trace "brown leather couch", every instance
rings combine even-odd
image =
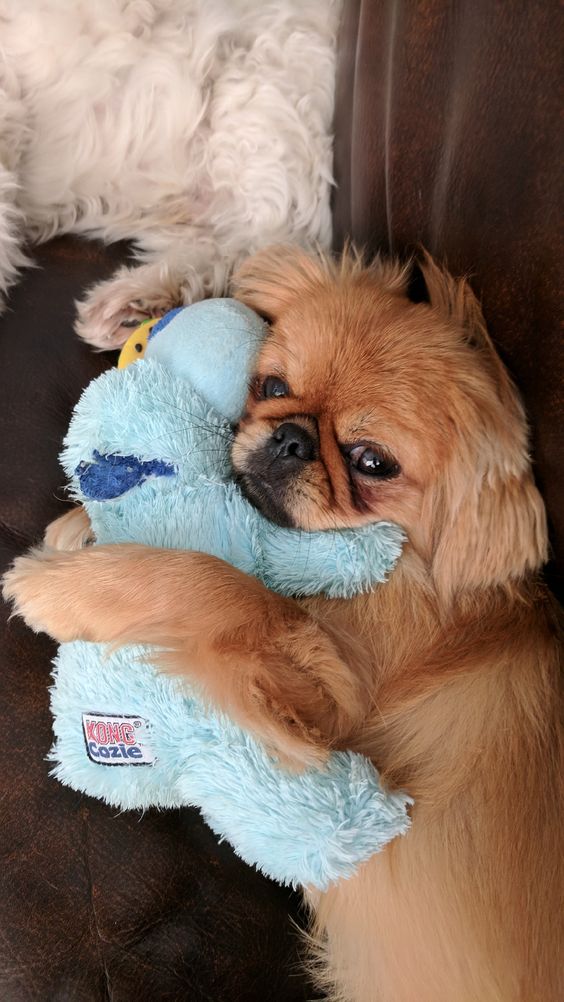
[[[557,297],[562,257],[557,235],[558,138],[557,133],[557,4],[551,0],[492,4],[485,0],[431,0],[367,2],[347,0],[341,36],[336,118],[336,188],[334,206],[337,247],[348,233],[371,249],[405,253],[422,242],[458,272],[469,272],[482,299],[493,336],[523,392],[531,418],[537,474],[549,508],[555,556],[548,578],[556,588],[563,562],[564,510],[560,502],[562,483],[562,347],[557,324]],[[246,867],[225,844],[220,845],[193,810],[119,815],[95,801],[72,793],[50,778],[45,758],[52,740],[47,688],[54,645],[44,636],[35,636],[3,609],[0,688],[0,998],[6,1002],[132,1002],[296,1002],[317,997],[299,966],[300,940],[291,921],[304,922],[298,898]],[[73,300],[86,285],[109,274],[127,251],[64,238],[42,248],[35,256],[41,268],[28,272],[12,294],[9,311],[0,322],[0,571],[23,549],[39,538],[46,523],[65,510],[62,473],[56,459],[72,408],[83,386],[116,359],[93,354],[72,334]]]

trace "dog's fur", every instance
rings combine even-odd
[[[339,263],[289,250],[262,252],[242,268],[237,283],[239,297],[270,320],[271,328],[236,439],[234,463],[245,489],[283,521],[305,529],[391,519],[404,526],[410,541],[390,581],[370,594],[346,601],[284,599],[226,564],[202,554],[151,550],[140,546],[101,546],[66,553],[47,548],[18,560],[5,579],[5,593],[29,624],[58,638],[161,645],[164,666],[197,682],[213,701],[265,739],[294,768],[322,760],[330,748],[349,747],[371,756],[390,786],[406,788],[415,798],[412,830],[326,894],[310,894],[321,978],[338,999],[367,1002],[555,1002],[564,997],[562,925],[563,903],[561,812],[564,768],[560,639],[556,614],[537,574],[548,553],[544,509],[532,479],[523,409],[486,333],[479,308],[466,282],[453,280],[427,258],[422,265],[431,302],[414,304],[406,296],[406,269],[378,262],[367,268],[351,253]],[[280,426],[289,421],[302,427],[315,443],[306,457],[270,451],[270,463],[257,463]],[[357,443],[370,444],[395,464],[383,478],[357,473],[347,458]],[[287,383],[287,395],[265,400],[264,381],[270,375]],[[63,543],[70,527],[65,522],[49,541]]]
[[[115,277],[93,289],[80,305],[77,328],[82,337],[100,348],[116,347],[125,340],[133,323],[208,294],[223,294],[232,267],[256,249],[278,240],[330,244],[331,224],[329,205],[332,171],[331,125],[333,108],[335,47],[341,0],[105,0],[0,0],[0,303],[28,260],[25,245],[68,232],[112,240],[133,240],[141,266],[121,269]]]

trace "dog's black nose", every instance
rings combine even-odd
[[[292,422],[283,422],[273,433],[269,445],[269,451],[278,458],[296,458],[303,461],[310,461],[316,458],[316,444],[312,436],[304,427]]]

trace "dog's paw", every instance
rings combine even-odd
[[[120,348],[128,338],[132,330],[148,318],[161,316],[170,309],[181,304],[178,288],[152,265],[123,269],[113,278],[92,288],[82,301],[77,302],[77,319],[75,325],[76,332],[85,341],[101,350],[110,350]]]
[[[84,508],[80,506],[74,508],[48,525],[44,536],[44,545],[49,548],[60,550],[78,550],[93,543],[95,538],[90,520]]]
[[[13,605],[13,615],[21,616],[29,627],[36,632],[46,632],[61,642],[76,639],[81,632],[77,629],[71,613],[72,605],[72,596],[65,578],[65,554],[47,549],[36,549],[16,559],[11,568],[7,571],[2,580],[2,594],[5,600]]]

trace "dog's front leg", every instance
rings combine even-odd
[[[109,279],[94,286],[77,305],[76,330],[80,337],[100,349],[112,349],[121,346],[129,336],[132,329],[145,319],[162,315],[173,307],[188,305],[205,297],[225,294],[231,268],[243,255],[241,249],[226,254],[216,239],[194,227],[185,227],[164,253],[144,253],[144,263],[131,267],[122,267]]]
[[[164,668],[197,683],[214,704],[227,711],[237,721],[262,736],[285,760],[308,764],[323,757],[330,747],[342,745],[365,713],[360,680],[346,662],[339,647],[339,635],[314,619],[294,601],[270,592],[259,582],[218,559],[199,553],[155,549],[134,545],[94,546],[74,553],[43,549],[19,558],[4,577],[4,595],[33,629],[46,631],[60,641],[79,639],[101,642],[150,644],[159,648],[159,660]]]

